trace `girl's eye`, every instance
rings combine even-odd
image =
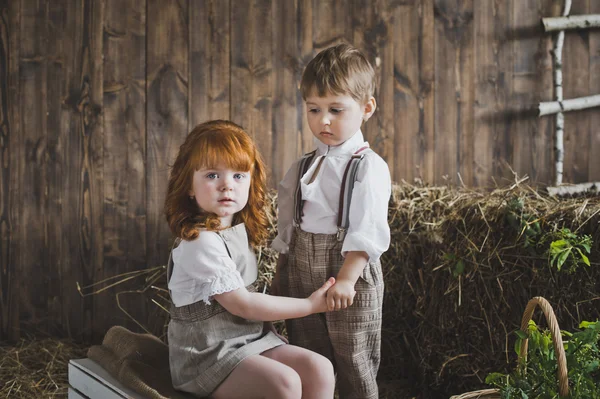
[[[319,111],[319,109],[313,108],[311,109],[309,109],[309,113],[318,113]]]
[[[245,176],[245,174],[243,173],[236,173],[234,176],[234,178],[240,180],[244,178]]]
[[[332,107],[331,112],[335,114],[340,113],[344,110],[340,108],[333,108]]]
[[[205,176],[209,179],[214,179],[218,177],[216,173],[209,173]]]

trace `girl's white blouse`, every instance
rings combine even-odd
[[[211,296],[235,290],[245,286],[244,281],[234,262],[229,255],[222,238],[215,232],[202,230],[197,238],[192,241],[182,240],[178,247],[173,249],[172,253],[174,268],[168,285],[174,305],[178,307],[191,304],[201,300],[210,305]],[[252,257],[246,261],[253,261],[256,266],[256,260]]]
[[[388,249],[390,242],[390,231],[387,218],[388,214],[388,205],[391,194],[391,178],[387,163],[373,151],[367,151],[364,159],[360,162],[349,211],[349,226],[342,248],[343,257],[349,251],[364,251],[368,254],[370,262],[376,261]],[[302,223],[299,228],[309,233],[332,234],[337,233],[337,223],[340,191],[345,168],[353,153],[364,146],[368,146],[360,130],[340,146],[328,146],[315,138],[317,149],[316,157],[308,171],[301,177],[301,189],[304,202]],[[271,246],[281,253],[287,253],[293,230],[294,198],[299,164],[299,160],[292,165],[279,185],[278,194],[278,234]],[[315,180],[308,184],[319,162],[320,158],[324,158]]]

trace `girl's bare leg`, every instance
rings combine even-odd
[[[299,374],[292,368],[281,362],[276,361],[264,356],[257,355],[249,357],[242,361],[215,391],[211,397],[215,399],[262,399],[270,398],[293,399],[300,399],[302,396],[302,384]]]
[[[335,377],[333,367],[331,363],[328,359],[321,355],[306,349],[292,345],[282,345],[261,353],[264,356],[282,363],[292,368],[300,377],[302,384],[302,399],[332,399],[334,395],[335,383]]]

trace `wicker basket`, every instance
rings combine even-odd
[[[534,297],[528,302],[523,315],[521,323],[521,329],[524,333],[528,331],[528,325],[531,318],[536,307],[540,306],[544,314],[552,336],[555,351],[558,355],[557,360],[558,366],[559,394],[562,397],[567,396],[569,391],[568,382],[568,375],[566,357],[559,326],[552,308],[548,301],[542,297]],[[458,395],[451,396],[451,399],[500,399],[500,394],[498,389],[484,389],[465,393]],[[519,359],[527,359],[528,340],[526,338],[520,348]]]

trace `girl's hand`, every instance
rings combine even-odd
[[[312,293],[308,299],[313,306],[313,313],[321,313],[327,311],[327,292],[336,282],[334,277],[331,277],[323,284],[324,285]]]
[[[263,331],[266,332],[270,331],[272,332],[284,342],[287,344],[289,344],[289,342],[287,338],[278,333],[272,322],[264,322],[263,327]]]
[[[354,286],[356,284],[349,280],[338,280],[335,285],[327,293],[327,308],[329,311],[345,309],[353,304],[353,299],[356,293]]]

